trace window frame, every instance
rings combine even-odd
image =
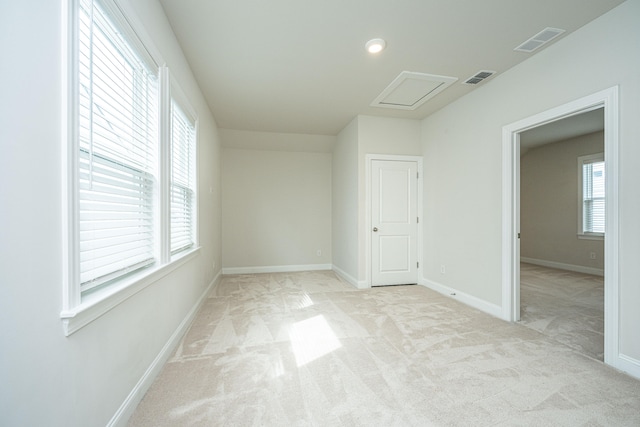
[[[172,234],[169,235],[169,249],[170,257],[175,258],[180,256],[191,248],[199,246],[198,235],[197,231],[199,223],[198,208],[198,167],[197,163],[198,155],[198,146],[199,124],[198,116],[190,104],[187,98],[177,82],[171,80],[170,88],[169,113],[169,118],[172,127],[173,121],[173,102],[179,107],[183,115],[189,122],[193,129],[194,134],[192,158],[189,160],[193,169],[191,173],[193,181],[193,186],[192,207],[192,243],[190,247],[174,250],[171,249],[171,242]],[[169,164],[169,199],[171,196],[171,180],[172,164]],[[173,136],[173,130],[170,126],[169,133],[171,139]],[[169,200],[169,211],[171,208],[171,200]],[[168,147],[172,149],[172,142]],[[169,222],[171,222],[171,216],[169,216]]]
[[[164,62],[132,10],[116,0],[96,0],[135,51],[158,66],[158,84],[157,109],[159,113],[157,139],[153,144],[156,148],[156,168],[158,180],[154,203],[154,246],[155,262],[150,266],[121,276],[99,290],[82,295],[80,279],[79,248],[79,161],[80,154],[79,131],[79,14],[80,0],[64,0],[63,5],[66,11],[62,18],[63,67],[62,72],[63,110],[62,141],[62,197],[63,240],[62,245],[63,264],[62,309],[60,315],[65,336],[70,335],[104,314],[124,301],[196,257],[200,251],[198,239],[199,231],[197,216],[199,195],[197,185],[198,117],[169,71]],[[171,256],[170,251],[170,201],[169,197],[170,165],[170,104],[172,97],[179,98],[182,111],[188,112],[195,123],[194,177],[194,244],[188,249]]]
[[[584,225],[583,221],[584,215],[584,202],[583,197],[584,175],[584,170],[583,166],[586,164],[597,163],[605,163],[605,175],[606,173],[606,165],[603,152],[593,154],[580,156],[577,158],[578,170],[578,223],[577,235],[578,239],[593,240],[603,240],[605,236],[605,232],[592,232],[584,231]],[[606,192],[605,194],[605,204],[606,202]]]

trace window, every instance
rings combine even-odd
[[[98,3],[90,0],[82,0],[79,7],[78,104],[79,139],[78,143],[79,183],[78,203],[80,287],[83,294],[129,272],[148,266],[154,262],[154,193],[158,181],[155,175],[158,107],[158,68],[135,52]]]
[[[592,155],[578,157],[579,178],[579,224],[578,235],[582,238],[603,238],[605,230],[605,166],[603,153]]]
[[[69,45],[69,71],[67,149],[66,166],[69,181],[65,206],[68,228],[66,247],[64,311],[65,333],[70,334],[182,262],[197,250],[196,209],[196,141],[197,119],[176,84],[169,81],[169,72],[140,40],[141,29],[133,27],[113,0],[69,0],[70,14]],[[100,305],[90,316],[85,313],[88,308]]]
[[[194,246],[195,211],[194,207],[195,199],[195,167],[194,163],[195,153],[195,123],[190,120],[177,102],[172,99],[171,108],[171,184],[170,188],[171,200],[171,254],[175,254]]]

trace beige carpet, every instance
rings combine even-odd
[[[604,277],[561,270],[521,263],[521,323],[555,339],[586,355],[598,360],[604,361]]]
[[[306,272],[300,273],[226,276],[207,300],[175,354],[166,365],[130,420],[130,426],[603,426],[640,426],[640,382],[585,356],[532,329],[498,320],[421,286],[406,286],[357,290],[339,280],[332,272]]]

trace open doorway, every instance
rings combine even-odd
[[[520,324],[549,336],[583,354],[597,360],[604,361],[604,232],[606,221],[604,209],[605,194],[604,143],[604,107],[592,110],[536,127],[520,133]]]
[[[520,321],[520,251],[520,167],[521,135],[528,130],[587,112],[602,108],[604,113],[604,151],[605,167],[608,172],[605,184],[606,192],[605,208],[606,224],[604,246],[604,362],[621,369],[627,364],[619,349],[619,316],[618,251],[619,241],[618,212],[618,182],[619,178],[618,157],[619,150],[618,131],[618,87],[613,87],[526,118],[503,127],[502,213],[502,317],[507,320]]]

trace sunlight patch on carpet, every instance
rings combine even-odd
[[[319,315],[299,322],[297,322],[291,326],[290,337],[292,346],[298,367],[302,366],[327,354],[341,347],[342,346],[323,315]]]

